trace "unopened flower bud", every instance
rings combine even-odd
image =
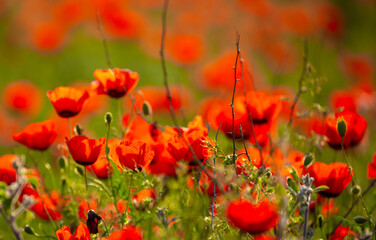
[[[76,126],[75,124],[74,130],[75,134],[79,136],[81,136],[83,133],[84,129],[78,124]]]
[[[149,102],[145,101],[144,100],[142,107],[142,111],[145,116],[149,116],[152,115],[152,108]]]
[[[337,129],[338,133],[342,139],[346,134],[347,128],[347,127],[346,123],[342,117],[340,118],[338,118],[337,123]]]
[[[111,112],[107,112],[105,115],[104,119],[106,124],[111,124],[111,123],[113,119],[112,113]]]
[[[360,193],[361,189],[359,185],[356,185],[352,187],[351,190],[351,194],[355,196],[358,196]]]

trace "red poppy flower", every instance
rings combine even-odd
[[[346,123],[347,129],[346,133],[343,139],[343,144],[345,148],[357,145],[362,139],[366,130],[367,126],[367,121],[360,115],[354,112],[346,111],[344,112],[336,113],[334,117],[327,117],[324,125],[322,125],[323,129],[319,129],[315,128],[313,129],[317,134],[323,133],[328,139],[328,143],[332,148],[337,149],[341,149],[341,145],[342,139],[338,133],[337,124],[338,118],[342,117]]]
[[[327,164],[320,162],[316,162],[308,168],[308,172],[310,176],[314,178],[314,184],[317,186],[325,185],[330,188],[326,190],[318,193],[326,197],[336,197],[342,193],[342,192],[347,186],[350,182],[352,178],[348,168],[347,164],[339,162]]]
[[[60,117],[67,118],[73,117],[77,115],[82,109],[84,103],[89,97],[89,93],[85,90],[79,90],[75,88],[69,87],[59,87],[52,91],[47,91],[47,95],[50,101],[53,105],[57,113]]]
[[[150,144],[139,140],[128,142],[130,141],[122,141],[116,149],[116,153],[122,166],[134,170],[136,169],[141,170],[149,165],[152,160],[154,156],[154,152]]]
[[[90,240],[90,234],[88,229],[84,223],[80,223],[78,226],[74,235],[72,235],[68,226],[64,226],[55,232],[58,240]]]
[[[356,236],[356,234],[352,231],[348,227],[338,226],[335,231],[330,237],[331,240],[341,240],[351,235],[353,235],[354,239]]]
[[[133,72],[127,69],[113,68],[115,69],[99,69],[95,70],[94,75],[96,81],[92,81],[92,88],[97,91],[98,94],[106,94],[113,98],[119,98],[124,96],[135,88],[139,80],[139,76],[137,72]]]
[[[334,91],[330,97],[332,108],[336,110],[340,108],[343,108],[343,111],[347,111],[356,112],[357,110],[357,98],[356,94],[353,89],[352,91]]]
[[[29,124],[25,129],[20,132],[14,134],[13,139],[31,149],[40,150],[45,150],[53,143],[57,136],[57,133],[55,129],[55,123],[51,120],[47,120],[47,121],[36,123]]]
[[[91,165],[92,164],[97,161],[98,158],[103,146],[104,146],[105,141],[105,137],[98,140],[94,139],[88,139],[87,137],[83,136],[76,136],[71,139],[66,138],[66,142],[73,159],[74,160],[79,164],[85,166]]]
[[[29,81],[17,81],[11,83],[7,85],[2,94],[4,103],[9,109],[16,111],[20,113],[28,115],[33,116],[37,115],[40,111],[42,106],[43,101],[42,96],[40,89]]]
[[[18,200],[20,202],[24,201],[23,200],[24,195],[32,196],[35,200],[35,204],[30,207],[30,210],[34,212],[40,218],[45,220],[49,220],[50,218],[54,221],[58,221],[62,218],[62,214],[58,211],[59,206],[58,205],[59,196],[58,196],[55,191],[55,197],[51,191],[51,195],[38,193],[33,188],[30,184],[24,187]]]
[[[376,177],[376,154],[375,152],[372,158],[372,162],[368,164],[367,169],[368,170],[367,173],[367,177],[370,179],[375,179]]]
[[[1,182],[5,182],[8,185],[16,181],[16,171],[13,167],[13,161],[17,161],[19,156],[11,154],[7,154],[0,157],[0,180]]]
[[[135,226],[129,225],[128,225],[123,228],[123,229],[116,231],[112,232],[108,238],[108,240],[142,240],[143,238],[143,234],[141,229]]]
[[[199,182],[198,180],[198,184],[202,193],[206,194],[209,196],[213,197],[215,192],[216,196],[222,195],[221,194],[221,192],[217,185],[215,185],[215,191],[214,188],[213,181],[205,172],[201,172]],[[195,185],[196,185],[194,181],[195,181],[193,177],[187,181],[187,185],[189,188],[194,189]],[[224,190],[227,191],[228,189],[228,184],[225,184],[224,186]],[[198,190],[196,187],[196,191]]]
[[[276,207],[270,202],[266,199],[257,203],[252,203],[246,199],[239,199],[231,202],[226,211],[228,219],[232,225],[236,227],[245,232],[252,234],[259,234],[267,231],[273,228],[277,225],[279,219]]]
[[[176,161],[182,160],[187,161],[190,165],[195,166],[198,164],[194,162],[195,156],[199,160],[204,163],[209,156],[210,158],[210,149],[204,141],[211,141],[208,137],[208,129],[204,125],[203,120],[201,116],[196,116],[194,120],[188,124],[187,128],[180,127],[180,131],[187,142],[185,142],[183,138],[179,135],[179,130],[175,128],[166,127],[166,131],[161,134],[161,141],[165,142],[167,146],[167,151],[174,157]],[[192,149],[195,154],[192,154]],[[187,143],[190,145],[188,147]]]

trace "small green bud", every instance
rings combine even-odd
[[[358,196],[360,193],[361,189],[359,185],[356,185],[352,187],[351,190],[351,194],[355,196]]]
[[[105,115],[104,119],[106,124],[111,124],[111,123],[113,119],[112,113],[111,112],[107,112]]]
[[[81,125],[77,124],[76,126],[75,124],[74,130],[75,134],[79,136],[81,136],[82,135],[84,130]]]
[[[32,235],[36,235],[35,234],[32,228],[28,225],[27,224],[24,228],[25,233]]]
[[[358,224],[363,224],[368,221],[369,221],[369,219],[361,216],[357,216],[353,218],[354,222]]]
[[[144,100],[142,107],[143,114],[146,116],[148,116],[152,115],[152,108],[149,102],[145,101]]]
[[[313,163],[314,161],[313,157],[311,153],[307,153],[304,158],[304,166],[307,167]]]
[[[75,169],[76,173],[77,173],[82,176],[84,176],[84,170],[80,167],[76,167]]]
[[[58,162],[59,166],[61,169],[65,169],[66,163],[66,161],[64,157],[61,157]]]
[[[338,117],[337,124],[337,129],[338,133],[342,139],[346,134],[347,128],[347,127],[346,123],[342,117],[340,117],[339,119]]]

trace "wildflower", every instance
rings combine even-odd
[[[90,165],[97,161],[98,158],[102,148],[104,146],[105,138],[102,138],[98,140],[94,139],[88,139],[87,137],[83,136],[76,136],[71,139],[66,138],[66,142],[73,159],[74,160],[79,164],[85,166],[86,166]]]
[[[353,235],[351,236],[356,237],[356,235],[350,228],[341,226],[338,226],[333,234],[330,235],[330,240],[341,240],[347,237],[348,236]]]
[[[326,197],[336,197],[342,193],[342,192],[347,186],[350,182],[352,178],[347,165],[344,163],[339,162],[335,163],[327,164],[320,162],[316,162],[308,168],[308,172],[310,176],[314,178],[314,184],[317,186],[325,185],[330,188],[326,190],[318,193]]]
[[[113,98],[119,98],[124,96],[135,88],[139,80],[139,76],[137,72],[133,72],[127,69],[113,68],[115,69],[98,69],[94,71],[94,76],[96,80],[92,82],[92,88],[99,94],[106,94]]]
[[[106,239],[111,240],[142,240],[143,238],[143,233],[141,229],[135,226],[129,225],[128,225],[123,228],[123,229],[116,231],[112,232],[108,238]]]
[[[154,152],[150,144],[139,140],[132,141],[122,141],[116,149],[116,153],[122,166],[133,170],[137,169],[141,171],[141,170],[149,165],[153,158]]]
[[[325,123],[322,127],[322,129],[314,129],[314,131],[318,133],[322,133],[328,138],[328,142],[329,146],[335,149],[341,149],[342,139],[338,132],[337,128],[337,124],[338,118],[342,118],[345,122],[347,127],[347,130],[343,138],[343,144],[345,148],[351,147],[352,146],[356,146],[362,139],[366,130],[367,126],[367,121],[360,115],[354,112],[346,111],[344,112],[336,113],[334,117],[327,117]]]
[[[13,161],[17,161],[18,160],[18,156],[13,154],[7,154],[0,157],[0,182],[4,182],[8,185],[16,181],[16,175],[17,175],[16,171],[13,167]]]
[[[58,240],[81,240],[90,240],[90,234],[88,229],[84,223],[80,223],[77,228],[74,235],[72,235],[68,226],[64,226],[55,232]]]
[[[79,90],[75,88],[69,87],[59,87],[52,91],[47,91],[47,95],[50,101],[54,107],[58,115],[63,118],[68,118],[76,116],[82,109],[84,103],[89,97],[89,93],[85,90]]]
[[[231,202],[226,211],[228,219],[232,225],[236,227],[245,232],[252,234],[259,234],[268,231],[276,226],[278,222],[278,215],[276,207],[272,204],[269,200],[265,199],[257,203],[252,203],[246,199],[238,199]]]
[[[40,89],[29,81],[23,81],[19,81],[13,82],[6,86],[2,94],[4,103],[6,107],[19,113],[31,116],[35,116],[40,112],[42,105],[42,95]]]
[[[367,175],[368,179],[375,179],[376,177],[376,154],[375,152],[372,158],[372,162],[368,164],[367,169]]]
[[[13,139],[31,149],[40,150],[45,150],[53,143],[57,136],[57,133],[55,129],[55,123],[51,120],[47,120],[47,121],[29,124],[27,127],[20,132],[14,134]]]

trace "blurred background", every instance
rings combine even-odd
[[[363,93],[359,101],[374,102],[376,19],[376,4],[374,0],[329,1],[231,0],[170,0],[167,17],[167,29],[165,53],[168,61],[168,72],[176,108],[180,119],[190,119],[202,110],[202,101],[209,97],[228,97],[229,103],[233,85],[233,69],[236,51],[235,44],[237,31],[240,35],[240,46],[244,60],[245,77],[254,85],[247,86],[259,90],[280,91],[293,97],[302,68],[303,42],[307,41],[309,61],[315,70],[317,80],[312,87],[313,95],[304,94],[302,106],[317,103],[327,106],[335,90]],[[162,26],[161,19],[163,0],[0,0],[0,89],[1,93],[0,122],[0,138],[1,152],[16,143],[12,139],[12,134],[30,123],[56,117],[53,108],[46,95],[46,91],[61,86],[89,87],[95,69],[109,68],[98,23],[99,18],[106,39],[112,64],[117,67],[139,72],[140,80],[137,88],[151,104],[155,114],[168,122],[167,107],[159,55]],[[116,102],[103,96],[98,96],[86,108],[88,114],[75,121],[86,125],[98,136],[104,136],[103,115],[106,111],[115,109]],[[129,98],[123,98],[124,112],[129,106]],[[371,103],[367,107],[375,108]]]

